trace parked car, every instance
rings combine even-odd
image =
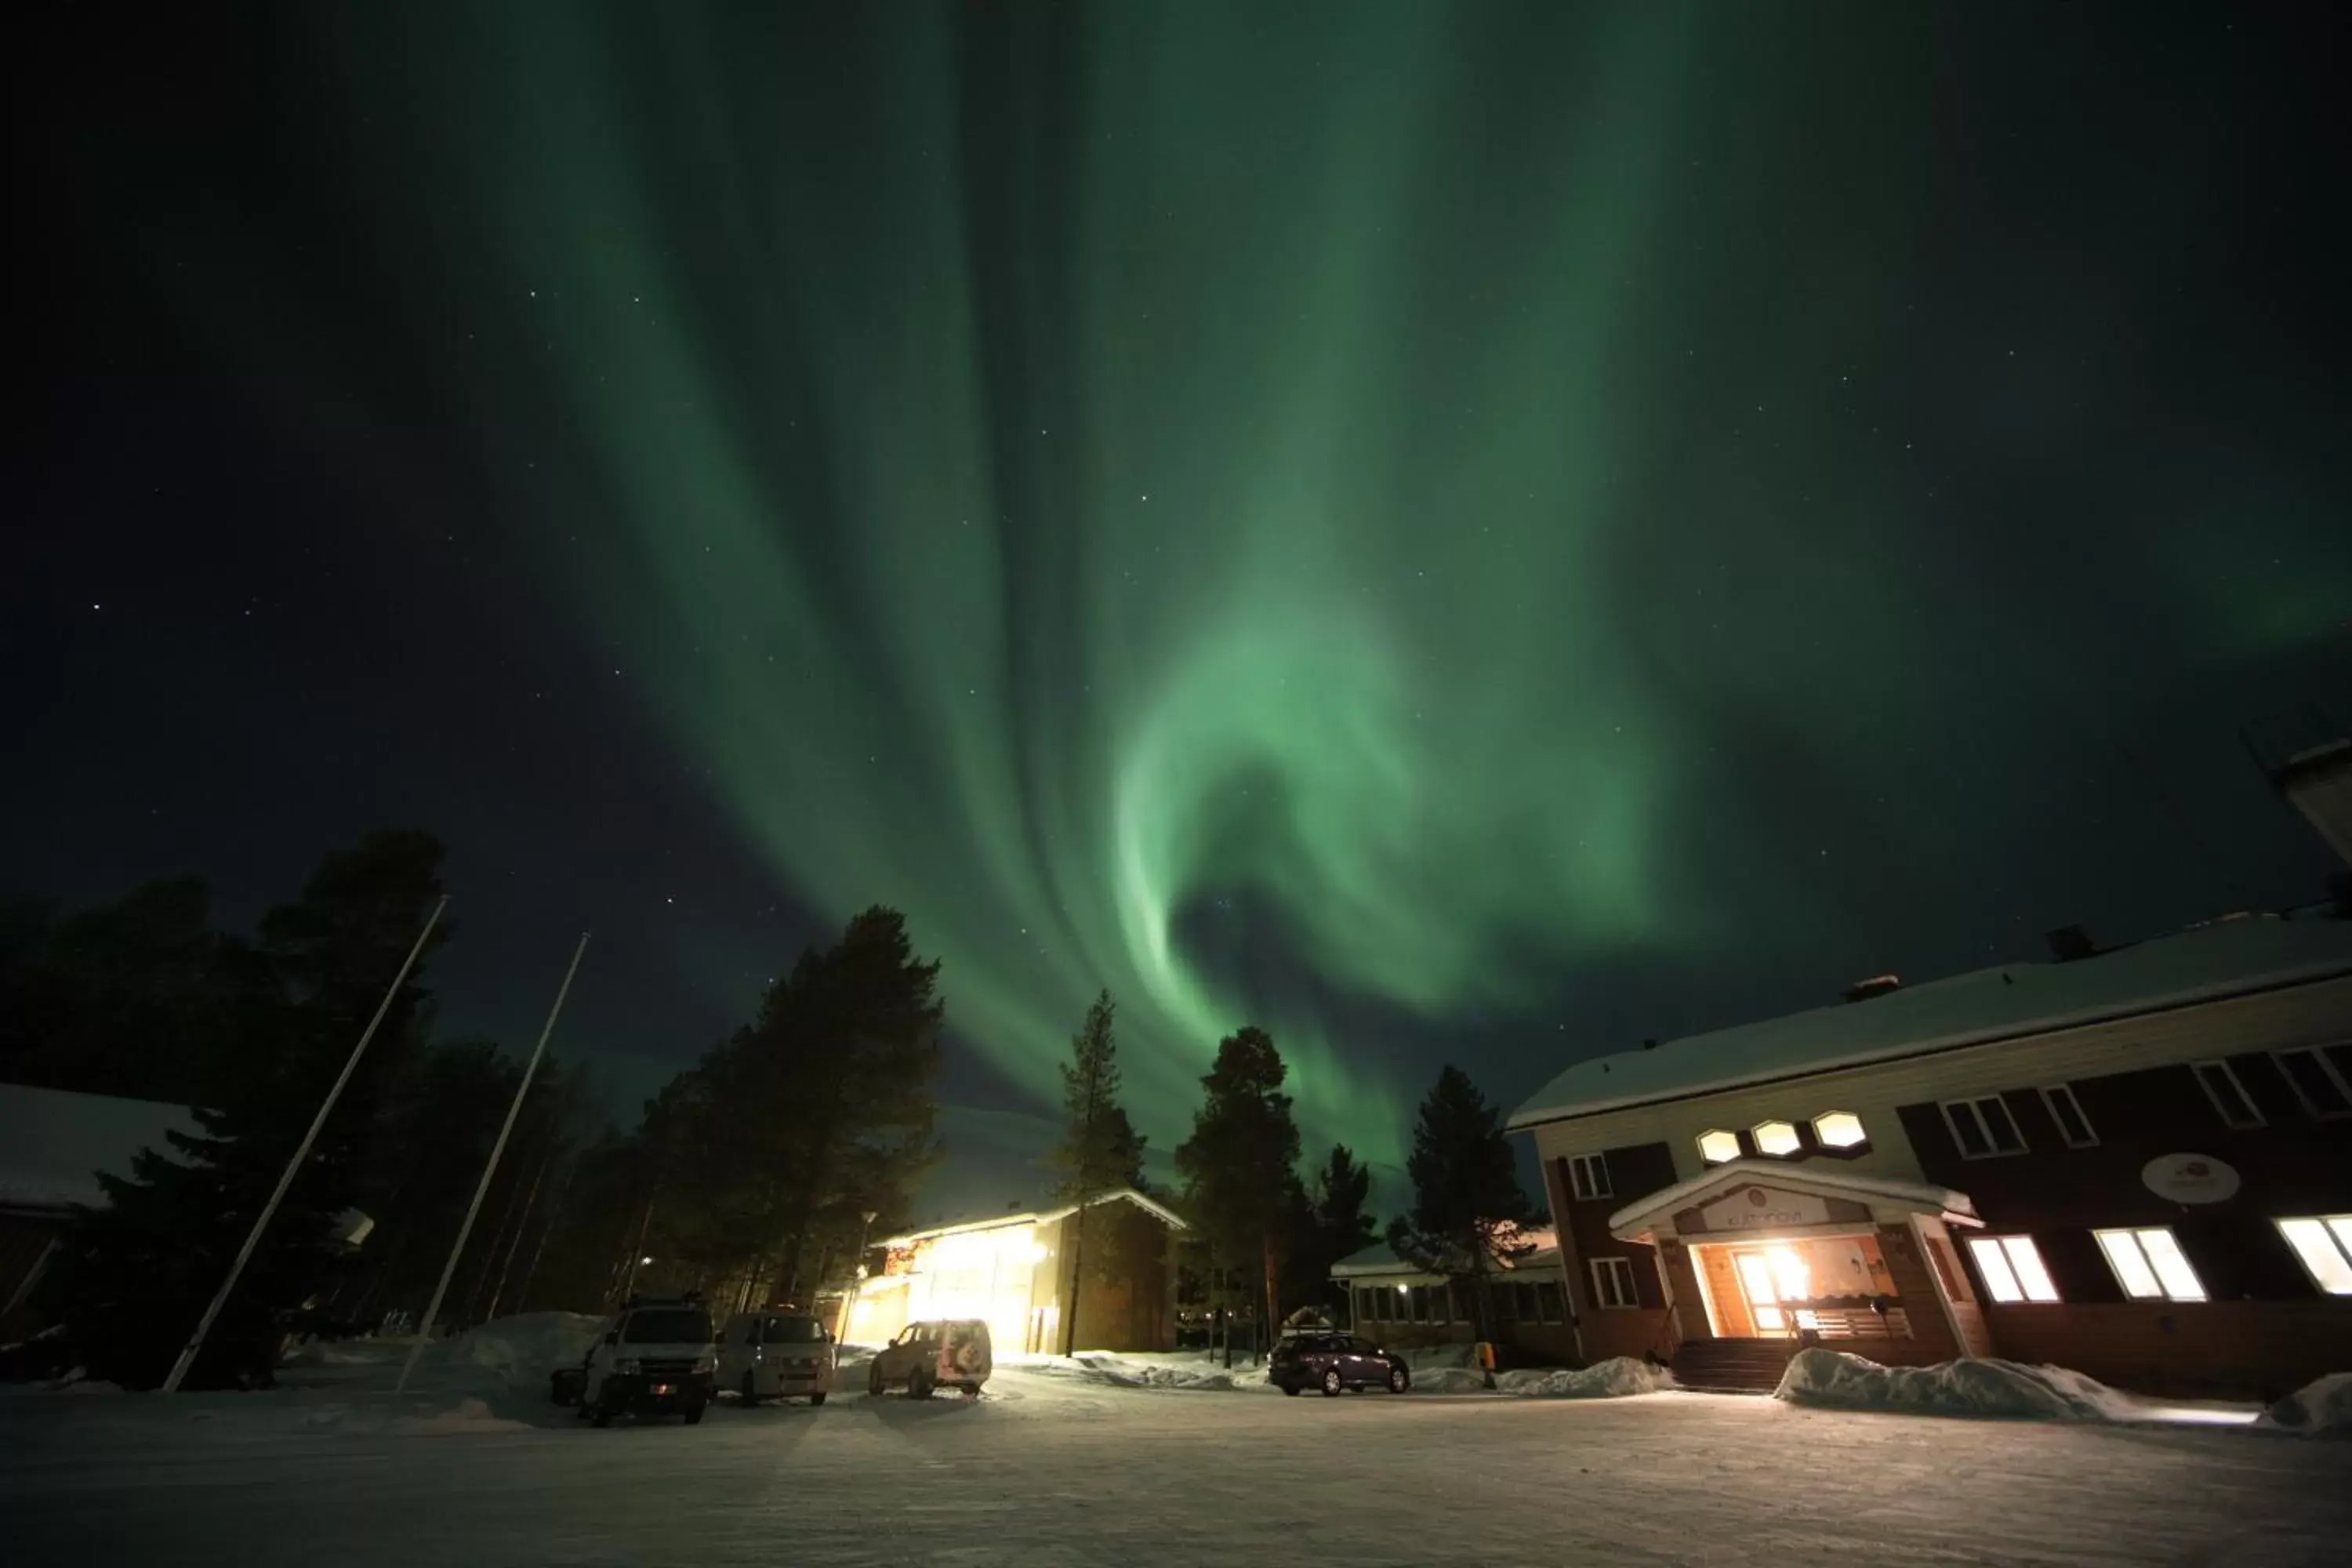
[[[835,1347],[830,1335],[817,1318],[798,1312],[740,1313],[730,1320],[719,1344],[717,1386],[734,1388],[747,1405],[763,1399],[805,1397],[814,1407],[824,1404],[835,1368]]]
[[[698,1424],[711,1397],[716,1362],[709,1313],[697,1297],[660,1299],[633,1298],[592,1346],[580,1369],[558,1371],[551,1379],[551,1394],[557,1404],[577,1404],[582,1416],[602,1428],[616,1415],[679,1414],[688,1425]]]
[[[868,1368],[868,1393],[878,1396],[888,1387],[903,1384],[911,1398],[928,1398],[939,1386],[958,1386],[969,1396],[977,1397],[993,1368],[989,1326],[982,1320],[950,1320],[909,1323],[889,1344],[877,1352]]]
[[[1286,1336],[1276,1343],[1269,1361],[1268,1379],[1288,1395],[1296,1395],[1307,1386],[1318,1387],[1325,1395],[1336,1397],[1345,1389],[1383,1388],[1401,1394],[1411,1387],[1411,1373],[1401,1352],[1391,1352],[1360,1335],[1343,1332],[1307,1332]]]

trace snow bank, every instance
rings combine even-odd
[[[2269,1406],[2256,1425],[2313,1436],[2352,1437],[2352,1372],[2326,1374]]]
[[[998,1366],[1112,1387],[1143,1387],[1212,1392],[1271,1392],[1263,1366],[1243,1361],[1228,1370],[1213,1352],[1177,1352],[1141,1360],[1109,1352],[1082,1351],[1072,1356],[1025,1355],[998,1358]]]
[[[1617,1357],[1578,1370],[1522,1371],[1501,1373],[1496,1386],[1506,1394],[1524,1397],[1585,1398],[1625,1397],[1675,1389],[1675,1382],[1670,1371],[1633,1357]]]
[[[343,1436],[446,1436],[530,1431],[530,1424],[499,1416],[483,1399],[467,1397],[447,1409],[418,1413],[367,1405],[333,1405],[311,1406],[301,1411],[296,1428],[304,1434]]]
[[[551,1311],[494,1320],[463,1334],[428,1344],[418,1357],[412,1384],[495,1384],[499,1391],[526,1392],[544,1399],[550,1374],[560,1366],[579,1365],[600,1334],[606,1320],[594,1315]]]
[[[1484,1372],[1463,1366],[1441,1365],[1412,1372],[1412,1386],[1417,1391],[1434,1393],[1483,1392],[1487,1385]]]
[[[2144,1414],[2128,1397],[2077,1373],[2052,1366],[2030,1366],[1996,1359],[1964,1360],[1924,1367],[1885,1367],[1856,1355],[1816,1347],[1802,1350],[1790,1361],[1775,1397],[1803,1405],[1963,1416],[2080,1421],[2137,1420]]]

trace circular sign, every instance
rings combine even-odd
[[[2236,1194],[2242,1181],[2234,1168],[2215,1157],[2195,1153],[2175,1153],[2151,1160],[2143,1167],[2142,1181],[2149,1190],[2171,1201],[2188,1205],[2222,1202]]]

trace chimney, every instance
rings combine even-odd
[[[1857,1003],[1891,993],[1900,988],[1901,983],[1898,975],[1887,973],[1863,980],[1846,988],[1843,994],[1847,1003]]]
[[[2046,941],[2053,962],[2063,963],[2096,956],[2098,950],[2095,943],[2083,926],[2077,924],[2052,931],[2046,934]]]

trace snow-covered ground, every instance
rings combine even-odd
[[[856,1354],[826,1407],[721,1405],[702,1424],[589,1428],[546,1402],[541,1351],[576,1339],[579,1326],[551,1320],[430,1351],[408,1396],[387,1393],[403,1345],[324,1347],[289,1370],[289,1387],[268,1394],[182,1396],[22,1392],[0,1398],[0,1531],[9,1563],[472,1564],[1118,1564],[1645,1563],[2317,1563],[2336,1561],[2352,1520],[2345,1447],[2275,1432],[2070,1421],[1948,1421],[1664,1391],[1619,1398],[1517,1398],[1482,1393],[1242,1398],[1263,1382],[1256,1369],[1211,1367],[1205,1355],[1049,1358],[1001,1366],[982,1400],[866,1398]],[[1641,1382],[1622,1368],[1547,1392]]]

